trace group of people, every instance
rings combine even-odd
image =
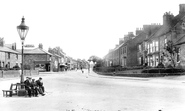
[[[38,80],[35,81],[35,79],[33,79],[30,77],[26,77],[26,80],[24,81],[25,87],[26,91],[27,89],[28,95],[29,97],[34,96],[34,97],[38,97],[38,94],[41,94],[43,96],[46,94],[44,93],[45,91],[42,80],[41,76]]]

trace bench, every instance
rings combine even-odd
[[[7,96],[12,97],[12,95],[25,96],[27,95],[27,91],[25,89],[25,85],[20,83],[16,83],[18,84],[11,84],[10,89],[8,90],[2,90],[3,92],[3,97],[9,97]]]
[[[9,97],[7,96],[12,97],[12,90],[2,90],[3,92],[3,97],[6,97],[4,96]]]
[[[3,97],[6,97],[4,96],[9,97],[7,96],[11,97],[13,96],[11,95],[17,94],[17,84],[11,84],[10,89],[8,90],[2,90],[3,92]]]

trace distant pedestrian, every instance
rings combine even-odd
[[[82,73],[84,73],[82,66],[81,69]]]
[[[113,73],[113,76],[117,75],[116,74],[115,70]]]
[[[90,64],[88,64],[88,72],[86,78],[88,78],[90,71]]]
[[[90,64],[88,64],[88,73],[90,73]]]

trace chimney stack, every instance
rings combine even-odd
[[[43,49],[43,44],[41,42],[39,45],[40,50],[41,49]]]
[[[181,14],[185,13],[185,4],[180,4],[179,7],[179,14]]]

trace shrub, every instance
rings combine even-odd
[[[151,69],[146,69],[142,70],[142,73],[178,73],[185,72],[185,70],[184,69],[170,68],[153,68]]]
[[[20,67],[19,66],[15,66],[14,65],[13,70],[20,70]]]
[[[31,69],[30,65],[24,65],[24,70],[30,70]]]

